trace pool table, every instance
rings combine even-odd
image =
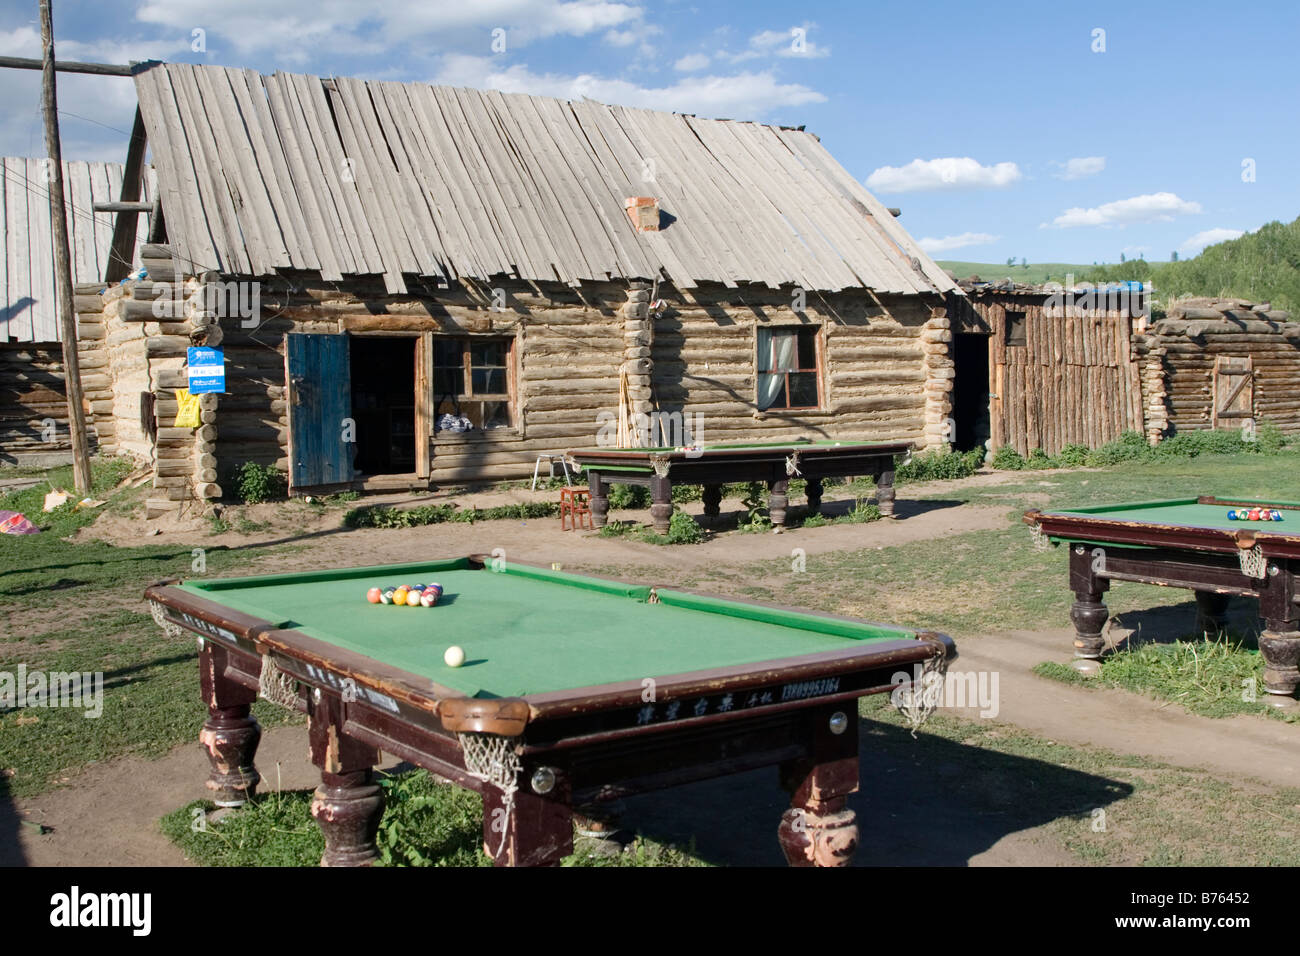
[[[1075,656],[1083,661],[1100,661],[1103,648],[1102,630],[1109,616],[1102,597],[1114,579],[1193,589],[1198,607],[1198,629],[1217,631],[1223,628],[1228,600],[1235,595],[1258,598],[1265,625],[1258,642],[1265,665],[1265,683],[1274,704],[1290,707],[1300,680],[1300,587],[1300,503],[1202,496],[1198,497],[1049,512],[1030,510],[1023,520],[1053,544],[1067,544],[1070,552],[1070,587],[1076,599],[1070,612],[1075,629]],[[1284,516],[1282,522],[1228,520],[1227,511],[1255,506],[1276,509]]]
[[[598,528],[607,523],[609,483],[648,486],[652,497],[651,516],[654,529],[661,534],[667,533],[672,512],[671,490],[674,484],[702,484],[705,517],[717,517],[724,483],[766,481],[769,491],[769,514],[776,529],[784,528],[789,479],[805,478],[808,507],[815,514],[820,508],[825,477],[873,476],[877,485],[877,502],[882,516],[893,518],[895,457],[911,454],[913,443],[820,440],[772,443],[723,443],[690,448],[584,448],[567,451],[567,457],[587,472],[593,523]]]
[[[383,797],[371,774],[383,751],[480,793],[484,803],[484,847],[498,865],[552,865],[572,851],[572,813],[625,795],[775,764],[793,798],[778,827],[779,842],[792,865],[846,864],[857,843],[857,828],[845,798],[858,789],[858,698],[910,683],[927,668],[940,670],[956,650],[947,636],[658,587],[572,574],[481,555],[423,563],[157,584],[145,591],[155,618],[173,637],[187,630],[199,635],[201,692],[210,712],[200,737],[210,759],[209,797],[220,806],[239,806],[253,796],[259,779],[253,760],[260,733],[249,707],[259,695],[307,711],[311,753],[323,776],[311,808],[325,835],[324,865],[362,865],[373,862]],[[371,605],[365,597],[370,587],[436,582],[445,588],[440,602],[432,608]],[[468,656],[462,667],[447,666],[443,652],[455,644]]]

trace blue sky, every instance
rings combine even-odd
[[[1300,215],[1300,75],[1291,61],[1300,36],[1300,3],[1276,0],[1233,5],[1197,0],[967,3],[960,0],[910,0],[906,3],[493,0],[363,3],[352,0],[54,0],[59,58],[119,62],[144,58],[486,87],[808,127],[888,205],[903,208],[903,222],[936,258],[1083,262],[1193,255],[1204,243]],[[122,160],[135,102],[130,80],[62,75],[59,85],[65,158]],[[0,154],[42,155],[38,74],[0,70]],[[37,0],[0,1],[0,54],[39,56]]]

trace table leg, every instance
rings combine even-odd
[[[671,497],[671,480],[666,477],[656,475],[650,478],[650,487],[652,502],[651,510],[652,524],[655,531],[660,534],[668,534],[673,507]]]
[[[314,691],[309,701],[309,741],[313,761],[321,770],[322,782],[313,795],[310,814],[317,820],[325,839],[325,848],[320,865],[331,867],[366,866],[379,859],[375,839],[384,808],[382,789],[373,781],[373,766],[380,760],[377,749],[343,733],[344,718],[342,701]]]
[[[809,515],[819,514],[821,508],[823,493],[823,482],[821,478],[816,478],[810,477],[806,479],[806,495]]]
[[[1227,630],[1227,617],[1226,613],[1230,599],[1229,595],[1203,591],[1196,591],[1197,615],[1196,632],[1216,636]]]
[[[791,807],[783,813],[778,830],[778,839],[789,866],[848,866],[858,845],[859,835],[855,813],[847,807],[847,797],[859,789],[858,742],[858,721],[854,701],[846,702],[844,730],[837,736],[828,727],[834,709],[820,710],[811,717],[821,726],[816,730],[813,756],[783,764],[780,769],[783,786],[792,794]]]
[[[892,461],[887,468],[881,468],[876,475],[876,490],[877,504],[882,517],[889,518],[895,518],[894,510],[895,492],[894,486],[895,472]]]
[[[711,519],[716,519],[720,514],[720,505],[722,497],[722,485],[711,484],[702,486],[703,515]]]
[[[1104,646],[1103,629],[1109,616],[1108,609],[1103,600],[1103,593],[1109,589],[1109,580],[1098,576],[1093,572],[1094,556],[1082,545],[1073,545],[1070,552],[1070,586],[1076,598],[1070,612],[1076,633],[1074,640],[1075,656],[1075,669],[1085,673],[1097,673]]]
[[[788,479],[768,482],[769,494],[769,516],[775,528],[780,529],[785,526],[786,514],[788,503]]]
[[[601,528],[605,526],[609,509],[608,490],[608,483],[603,480],[599,472],[588,469],[588,482],[590,493],[590,506],[593,524],[595,528]]]
[[[484,849],[497,866],[554,866],[573,852],[573,818],[571,808],[564,799],[552,799],[556,791],[544,798],[521,787],[514,795],[512,806],[507,809],[503,793],[495,786],[485,785],[483,792],[483,825]]]
[[[254,765],[254,758],[261,735],[260,727],[249,711],[257,696],[257,691],[226,678],[227,650],[212,640],[204,640],[200,657],[201,693],[210,713],[200,733],[200,741],[207,752],[211,770],[206,786],[213,802],[219,807],[240,807],[254,797],[260,777]]]
[[[1300,610],[1295,603],[1296,589],[1295,569],[1292,563],[1274,559],[1269,564],[1265,587],[1260,594],[1260,610],[1265,622],[1265,628],[1259,637],[1258,643],[1265,665],[1265,687],[1271,697],[1269,702],[1277,706],[1293,706],[1300,674]]]

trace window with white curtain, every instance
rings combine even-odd
[[[757,405],[760,410],[777,409],[811,409],[820,407],[820,399],[817,339],[817,329],[808,327],[768,328],[760,327],[757,331]]]

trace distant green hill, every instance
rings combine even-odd
[[[1191,295],[1234,297],[1270,303],[1276,308],[1285,309],[1300,319],[1300,217],[1290,223],[1271,222],[1244,236],[1208,247],[1193,259],[1168,263],[1149,263],[1139,260],[1094,268],[1081,277],[1093,281],[1143,280],[1154,284],[1159,302],[1167,302],[1170,297]]]
[[[1078,279],[1096,267],[1092,265],[1057,263],[1029,263],[1027,267],[1015,266],[1009,267],[1004,263],[981,263],[950,260],[936,260],[941,267],[953,273],[960,279],[974,274],[986,281],[996,281],[1009,277],[1018,282],[1040,284],[1048,281],[1063,282],[1067,274],[1072,274]]]

